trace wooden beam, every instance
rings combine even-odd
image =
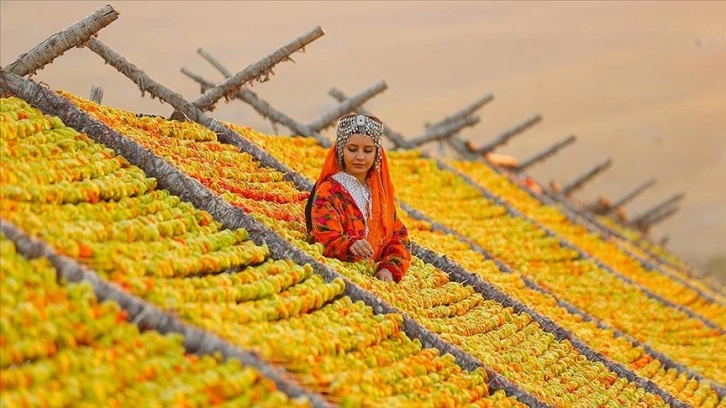
[[[406,149],[415,147],[408,142],[400,133],[394,131],[384,122],[384,135],[389,138],[397,148],[402,148]],[[349,99],[343,92],[333,87],[329,92],[330,95],[340,102],[344,102],[345,100]],[[361,113],[366,114],[371,114],[370,112],[361,107],[357,110]]]
[[[322,145],[329,148],[332,144],[328,139],[311,129],[306,125],[295,120],[282,112],[275,109],[268,103],[260,98],[253,92],[248,89],[240,89],[233,97],[249,104],[263,117],[288,128],[298,135],[309,137],[313,137]],[[207,89],[214,86],[215,84],[198,75],[193,73],[185,68],[180,71],[202,85],[202,89]]]
[[[21,76],[33,74],[70,49],[84,44],[99,31],[110,24],[118,18],[119,14],[111,5],[106,5],[64,30],[53,35],[26,53],[19,56],[17,60],[4,68],[5,70]],[[33,25],[32,21],[26,23]]]
[[[102,100],[104,95],[104,91],[102,87],[98,86],[93,86],[90,93],[90,100],[91,100],[99,104],[100,104]]]
[[[607,214],[613,212],[617,208],[623,206],[634,199],[643,192],[649,188],[656,184],[656,179],[652,178],[641,184],[618,200],[615,201],[610,208],[606,213]]]
[[[673,216],[679,211],[680,211],[682,207],[676,206],[661,212],[651,217],[643,222],[644,227],[648,229],[654,225],[658,223],[662,222],[669,218]]]
[[[459,118],[443,126],[431,127],[427,129],[424,133],[412,139],[410,143],[415,146],[419,147],[424,144],[433,141],[444,139],[453,135],[464,128],[473,126],[479,122],[480,118],[477,116],[469,116],[467,117]]]
[[[495,138],[493,141],[479,148],[472,150],[479,155],[483,155],[494,150],[498,147],[503,145],[515,136],[520,134],[542,120],[542,115],[536,114],[509,129]]]
[[[576,136],[572,135],[564,139],[559,141],[555,143],[546,149],[536,154],[525,160],[518,166],[514,168],[514,172],[519,173],[536,164],[543,161],[552,156],[568,145],[573,144],[576,140]]]
[[[463,159],[468,160],[476,160],[481,157],[471,152],[469,148],[467,143],[458,136],[455,135],[444,140],[453,148]]]
[[[665,235],[658,241],[658,245],[663,248],[665,248],[670,239],[671,238],[667,235]]]
[[[431,125],[427,125],[427,127],[443,126],[448,124],[456,120],[470,115],[480,109],[488,103],[494,100],[494,95],[491,93],[487,93],[487,94],[474,101],[474,102],[464,108],[436,123]]]
[[[222,83],[208,90],[193,102],[198,107],[203,111],[213,110],[213,106],[221,99],[225,97],[230,98],[236,94],[238,90],[249,82],[263,75],[270,75],[274,66],[282,61],[289,60],[289,56],[294,52],[303,48],[308,44],[325,34],[321,27],[318,26],[281,47],[265,57],[250,65],[245,69],[230,77]]]
[[[221,142],[231,144],[251,154],[254,159],[270,167],[282,172],[286,171],[283,165],[267,152],[259,148],[252,142],[242,137],[221,122],[208,116],[194,104],[186,100],[182,95],[167,88],[149,76],[121,55],[99,40],[93,38],[87,43],[88,48],[95,52],[100,56],[110,65],[137,84],[141,91],[151,93],[152,97],[156,97],[171,105],[175,110],[179,111],[188,118],[214,131]],[[288,179],[298,185],[305,185],[304,177],[296,173],[290,173]]]
[[[317,119],[309,123],[308,127],[318,132],[319,132],[334,124],[337,119],[346,114],[355,111],[362,105],[369,100],[387,89],[387,85],[384,81],[380,81],[367,89],[349,99],[342,102],[332,109],[327,112]]]
[[[678,193],[659,203],[635,217],[629,222],[629,225],[634,226],[640,224],[644,221],[668,207],[680,201],[685,198],[685,193]]]
[[[585,184],[593,179],[604,171],[611,167],[612,159],[608,158],[608,159],[597,164],[590,169],[583,173],[579,176],[573,181],[564,187],[562,189],[560,193],[565,197],[569,196],[578,189],[582,188]]]
[[[198,48],[197,53],[201,56],[211,64],[224,75],[225,78],[231,78],[234,74],[226,68],[223,64],[202,48]]]

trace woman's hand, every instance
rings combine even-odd
[[[372,247],[366,240],[362,239],[357,241],[352,244],[349,250],[353,255],[366,258],[372,258],[374,253]]]
[[[381,268],[375,275],[375,277],[383,281],[388,282],[393,282],[393,277],[391,272],[387,269],[385,268]]]

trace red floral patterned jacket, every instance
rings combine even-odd
[[[311,234],[316,241],[324,245],[324,256],[335,258],[349,262],[356,262],[364,258],[352,255],[349,250],[351,245],[358,240],[365,239],[365,219],[363,214],[358,208],[353,198],[343,186],[332,178],[328,178],[317,186],[313,200],[311,211],[312,227]],[[386,268],[390,271],[395,282],[399,282],[405,274],[410,264],[411,257],[409,249],[410,245],[407,229],[395,214],[394,219],[394,231],[391,239],[386,247],[375,251],[379,254],[378,269]]]

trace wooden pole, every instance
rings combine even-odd
[[[605,213],[607,214],[612,213],[617,208],[623,206],[627,203],[631,201],[643,192],[649,188],[656,184],[656,179],[652,178],[641,184],[621,198],[613,203],[609,210]]]
[[[299,122],[280,111],[274,108],[267,102],[258,97],[256,94],[248,89],[244,89],[239,92],[241,100],[249,104],[259,113],[265,117],[273,121],[281,124],[292,130],[295,134],[303,136],[315,138],[322,146],[327,147],[332,146],[332,142],[308,126]]]
[[[644,228],[650,228],[654,225],[661,222],[674,215],[681,210],[681,207],[676,206],[653,216],[643,222]]]
[[[415,146],[419,147],[424,144],[433,141],[444,139],[451,136],[465,127],[475,126],[481,119],[477,116],[467,116],[469,117],[458,118],[444,126],[430,127],[422,134],[412,139],[410,143]]]
[[[628,224],[634,226],[640,224],[644,221],[668,207],[680,201],[685,197],[685,193],[677,193],[669,198],[645,211],[640,214],[632,219]]]
[[[456,135],[446,139],[446,141],[463,159],[468,160],[476,160],[480,157],[470,151],[467,143]]]
[[[251,105],[260,115],[269,120],[274,124],[279,123],[287,127],[298,135],[309,137],[314,137],[318,142],[324,146],[330,146],[331,142],[320,134],[316,129],[297,121],[280,111],[273,108],[270,104],[258,97],[256,93],[246,88],[242,88],[232,97],[243,101]],[[232,74],[223,64],[209,53],[200,48],[197,52],[222,73],[226,78],[230,78]],[[182,73],[187,75],[196,80],[202,84],[202,93],[206,92],[204,87],[208,88],[216,86],[214,83],[204,80],[201,76],[193,74],[182,67]],[[384,82],[383,87],[388,87]]]
[[[473,151],[479,155],[483,155],[508,142],[510,139],[526,130],[542,120],[541,115],[536,114],[531,117],[524,120],[524,121],[496,137],[493,141]]]
[[[104,92],[102,87],[98,86],[93,86],[91,90],[90,96],[90,100],[100,104],[103,98]]]
[[[472,103],[464,108],[436,123],[426,127],[444,126],[458,119],[466,117],[472,114],[483,107],[488,103],[494,100],[494,95],[491,93],[489,93],[476,100]]]
[[[408,142],[400,133],[393,131],[384,121],[384,135],[389,138],[397,148],[402,148],[406,149],[415,147]],[[329,92],[329,94],[340,102],[343,102],[349,98],[341,91],[333,87]],[[361,107],[357,110],[361,113],[366,114],[372,114]]]
[[[282,112],[275,109],[268,103],[260,98],[253,92],[246,88],[236,91],[238,92],[232,96],[249,104],[262,116],[276,123],[279,123],[287,127],[296,134],[308,137],[314,137],[322,146],[329,147],[333,144],[327,139],[306,125],[296,121],[292,118]],[[181,72],[200,83],[203,89],[213,87],[214,83],[203,78],[182,67]]]
[[[667,235],[665,235],[659,240],[658,245],[663,248],[666,246],[670,239],[671,238]]]
[[[595,165],[584,173],[577,177],[574,181],[562,188],[561,194],[566,197],[571,195],[575,191],[583,187],[586,183],[590,181],[595,177],[610,167],[612,163],[612,159],[608,158],[608,159]]]
[[[233,76],[233,73],[226,68],[223,64],[202,48],[198,48],[197,53],[201,56],[211,64],[224,75],[225,78],[229,78]]]
[[[193,103],[203,111],[213,110],[213,106],[223,97],[231,97],[236,94],[239,89],[257,77],[270,75],[274,66],[282,61],[290,59],[289,56],[296,51],[302,49],[308,44],[325,34],[321,27],[318,26],[297,38],[239,72],[232,76],[222,83],[208,90],[193,102]]]
[[[106,5],[83,19],[70,26],[66,30],[56,33],[26,53],[19,56],[17,60],[3,69],[21,76],[31,75],[48,64],[68,50],[84,43],[102,29],[110,24],[118,18],[119,14],[111,5]],[[31,20],[27,24],[34,24]]]
[[[536,154],[525,160],[518,166],[514,170],[515,173],[519,173],[536,164],[547,159],[555,154],[568,145],[573,144],[576,140],[576,136],[572,135],[567,138],[563,140],[559,141],[555,143],[551,146],[541,152]]]
[[[235,132],[217,120],[208,116],[194,104],[188,101],[181,95],[167,88],[149,76],[129,61],[99,40],[93,38],[88,42],[87,46],[120,72],[136,83],[143,92],[148,92],[171,105],[175,110],[179,111],[188,118],[214,131],[221,142],[231,144],[242,150],[250,153],[255,160],[265,163],[277,170],[284,172],[282,164],[266,151],[257,148],[253,142],[241,137]],[[302,176],[290,173],[289,180],[295,183],[302,183]]]
[[[309,123],[308,126],[315,131],[319,132],[334,124],[337,119],[346,114],[354,111],[373,97],[386,90],[387,88],[385,81],[380,81],[367,89],[349,99],[344,101],[317,119]]]

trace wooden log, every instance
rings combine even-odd
[[[469,105],[453,114],[434,124],[428,125],[426,126],[428,127],[445,126],[460,118],[466,117],[472,114],[483,107],[488,103],[494,100],[494,96],[491,92],[486,94],[473,102]]]
[[[401,148],[406,149],[415,147],[408,142],[403,135],[399,133],[392,130],[384,120],[384,134],[393,143],[396,148]],[[329,92],[329,94],[340,102],[347,100],[348,98],[343,92],[333,87]],[[366,114],[372,114],[361,107],[357,110],[361,113]]]
[[[267,102],[258,97],[256,94],[248,89],[244,89],[239,92],[239,99],[249,104],[259,113],[264,117],[281,124],[287,127],[298,135],[315,138],[319,143],[325,147],[332,147],[332,142],[321,135],[317,132],[306,125],[297,121],[284,113],[274,108]]]
[[[110,24],[118,18],[119,14],[111,5],[106,5],[64,30],[53,35],[29,51],[19,56],[17,60],[4,68],[5,70],[21,76],[31,75],[48,64],[71,48],[81,46],[99,31]]]
[[[660,223],[673,216],[679,211],[680,211],[682,207],[676,206],[669,209],[663,211],[650,217],[642,222],[645,228],[649,229],[656,224]]]
[[[103,98],[104,92],[102,87],[98,86],[93,86],[90,93],[90,100],[91,100],[99,104],[100,104]]]
[[[604,161],[598,163],[590,169],[574,179],[572,182],[566,185],[562,188],[560,192],[563,196],[568,197],[577,190],[583,187],[587,183],[606,170],[612,165],[612,159],[609,158]]]
[[[663,248],[665,248],[668,243],[670,239],[671,238],[667,235],[665,235],[658,241],[658,245]]]
[[[462,159],[467,160],[477,160],[481,157],[476,155],[469,150],[467,142],[466,142],[459,137],[455,135],[445,140],[449,146],[453,148],[459,155]]]
[[[295,120],[282,112],[275,109],[268,103],[260,98],[253,92],[248,89],[240,89],[233,97],[250,104],[259,114],[275,123],[279,123],[287,127],[298,135],[309,137],[314,137],[322,146],[330,147],[333,143],[306,125]],[[214,86],[214,83],[182,67],[181,72],[201,84],[202,89],[208,88]]]
[[[243,70],[232,76],[222,83],[208,90],[193,102],[203,111],[213,110],[213,106],[224,97],[230,98],[236,94],[238,90],[244,86],[249,82],[263,75],[268,76],[272,73],[272,68],[277,64],[288,59],[292,53],[303,48],[308,44],[325,34],[321,27],[318,26],[281,47],[276,50],[272,53],[252,64]]]
[[[514,172],[519,173],[536,164],[543,161],[552,156],[568,145],[573,144],[576,140],[576,135],[572,135],[564,139],[559,141],[555,143],[551,146],[544,150],[536,154],[525,160],[518,166],[514,170]]]
[[[427,128],[424,133],[412,139],[410,143],[415,146],[419,147],[424,144],[432,141],[441,140],[452,136],[459,131],[466,127],[470,127],[476,125],[481,119],[477,116],[469,116],[467,117],[459,118],[444,126]]]
[[[656,179],[652,178],[643,183],[625,195],[621,198],[615,201],[610,208],[606,213],[607,214],[612,213],[616,208],[621,207],[631,201],[643,192],[649,188],[656,184]]]
[[[529,128],[533,126],[542,120],[541,115],[536,114],[509,129],[495,138],[493,141],[479,148],[471,150],[480,155],[483,155],[506,143],[515,136],[520,134]]]
[[[387,88],[385,81],[379,81],[367,89],[349,99],[344,101],[318,118],[308,124],[308,127],[318,132],[319,132],[334,124],[337,119],[346,114],[355,111],[362,105],[373,97],[386,90]]]
[[[202,48],[198,48],[197,53],[201,56],[211,64],[224,75],[225,78],[229,78],[233,76],[233,73],[226,68],[223,64],[209,53]]]
[[[674,195],[650,208],[650,209],[644,211],[640,214],[632,219],[629,223],[629,225],[635,226],[640,224],[644,221],[668,207],[680,201],[685,197],[685,193],[678,193]]]
[[[282,124],[287,127],[298,135],[317,138],[318,142],[324,145],[331,145],[330,141],[326,139],[313,128],[295,120],[282,112],[275,109],[268,103],[257,96],[257,94],[247,88],[242,88],[233,97],[248,103],[261,115],[265,118],[270,120],[273,124],[278,123]],[[200,48],[197,52],[222,73],[227,79],[232,76],[231,71],[226,68],[223,64],[209,53]],[[214,86],[210,81],[203,81],[202,84],[207,87]],[[196,75],[188,75],[193,79],[199,80],[200,76]],[[186,74],[185,69],[181,71]]]
[[[269,163],[269,167],[284,171],[283,165],[267,152],[258,148],[249,140],[242,138],[226,126],[215,119],[209,117],[195,105],[187,100],[181,95],[163,86],[112,49],[99,40],[92,38],[87,44],[90,49],[95,52],[116,69],[137,84],[142,91],[151,93],[152,97],[156,97],[166,102],[190,119],[214,131],[221,142],[231,144],[243,151],[249,152],[255,159],[263,163]],[[290,175],[288,180],[296,184],[302,182],[301,176]]]

